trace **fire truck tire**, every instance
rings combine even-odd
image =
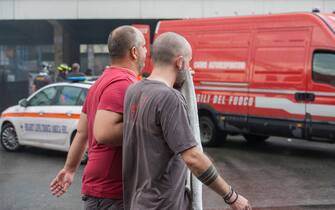
[[[81,162],[81,164],[86,164],[88,160],[88,153],[87,149],[86,149],[82,159]],[[76,134],[76,131],[74,131],[71,136],[70,142],[70,146],[71,145]]]
[[[11,123],[5,123],[2,127],[0,137],[1,143],[3,147],[6,151],[13,152],[18,151],[20,148],[20,146],[15,128],[14,127]]]
[[[266,141],[269,137],[269,136],[256,135],[252,134],[245,134],[243,135],[244,137],[247,141],[249,143],[255,144],[256,143],[262,143]]]
[[[215,124],[212,119],[208,116],[200,116],[199,121],[200,130],[201,142],[203,146],[208,147],[212,147],[219,146],[225,139],[226,138],[226,134],[219,129]]]

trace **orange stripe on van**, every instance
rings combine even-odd
[[[3,117],[23,117],[40,118],[50,118],[67,119],[78,119],[80,118],[80,114],[72,114],[70,115],[62,113],[43,113],[45,114],[35,113],[21,112],[19,113],[5,113],[0,116]]]

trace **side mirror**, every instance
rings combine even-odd
[[[21,99],[18,104],[23,107],[27,107],[28,106],[28,102],[26,98],[22,99]]]

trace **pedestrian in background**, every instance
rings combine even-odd
[[[67,76],[68,77],[66,78],[71,80],[71,78],[75,78],[73,79],[80,77],[84,77],[85,75],[84,73],[80,72],[80,65],[77,63],[73,63],[72,66],[71,70]]]
[[[66,64],[60,64],[57,68],[57,73],[56,82],[62,82],[67,81],[67,77],[68,73],[71,69],[71,67],[70,67]]]
[[[129,26],[121,26],[112,31],[108,39],[108,47],[110,56],[112,61],[110,66],[105,69],[103,73],[90,89],[84,104],[78,126],[77,133],[70,148],[64,168],[60,171],[50,184],[50,189],[53,195],[60,196],[67,191],[73,180],[76,171],[79,165],[88,143],[88,161],[84,171],[82,182],[82,192],[84,204],[86,210],[119,210],[123,209],[122,170],[122,153],[123,111],[124,97],[127,87],[136,81],[136,74],[138,74],[143,66],[146,54],[145,40],[141,32],[136,28]],[[107,143],[113,145],[103,145],[98,143]]]
[[[51,84],[52,80],[49,74],[50,74],[49,70],[50,66],[48,63],[44,62],[42,64],[42,68],[39,72],[38,75],[35,76],[32,83],[32,93],[36,92],[36,91],[45,86],[49,84]]]
[[[92,69],[88,68],[85,72],[85,75],[88,76],[92,76],[93,74],[93,73]]]

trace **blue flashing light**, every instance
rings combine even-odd
[[[67,80],[74,82],[79,82],[88,80],[87,79],[87,77],[85,76],[69,76],[71,77],[67,77]]]

